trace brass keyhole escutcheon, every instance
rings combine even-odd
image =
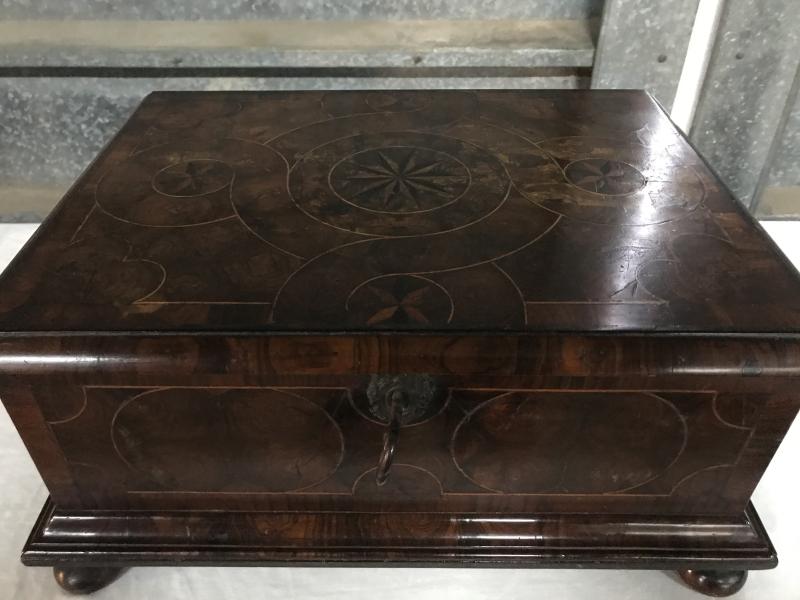
[[[378,375],[371,377],[367,390],[370,411],[373,417],[386,425],[383,437],[383,442],[376,471],[376,482],[380,487],[387,482],[392,464],[398,448],[401,427],[412,425],[425,420],[437,412],[440,407],[438,390],[435,379],[426,375]]]

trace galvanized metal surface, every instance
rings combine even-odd
[[[560,20],[531,19],[376,21],[283,21],[271,19],[260,21],[127,21],[123,20],[39,21],[0,21],[0,66],[5,67],[153,67],[172,68],[211,67],[488,67],[592,66],[594,51],[591,20],[586,19]]]
[[[669,109],[672,105],[683,65],[699,0],[676,0],[669,2],[654,0],[607,0],[604,9],[593,72],[592,87],[601,88],[646,89],[655,95],[662,104]]]
[[[485,18],[536,18],[541,19],[580,18],[599,15],[603,0],[398,0],[392,1],[370,0],[355,1],[333,0],[197,0],[178,2],[170,0],[140,0],[125,2],[113,0],[4,0],[0,4],[0,19],[133,19],[178,20],[224,19],[228,20],[289,19],[404,19],[427,18],[462,19]]]
[[[353,89],[512,88],[569,88],[588,87],[588,77],[567,73],[540,77],[412,77],[402,78],[380,77],[320,77],[228,78],[224,77],[168,78],[93,78],[82,77],[0,78],[0,101],[2,105],[2,120],[0,124],[0,222],[35,222],[41,220],[57,202],[61,195],[124,122],[142,98],[153,90],[233,90]]]
[[[740,200],[751,206],[763,171],[772,157],[773,141],[779,134],[800,57],[800,11],[796,0],[728,0],[723,8],[717,39],[712,52],[704,86],[700,96],[691,133],[692,140]],[[785,163],[780,167],[781,179],[800,167],[800,158],[781,158]]]
[[[777,218],[800,218],[800,65],[799,65],[778,127],[751,202],[751,210],[759,216]]]

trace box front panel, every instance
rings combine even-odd
[[[673,389],[589,389],[584,385],[561,389],[541,386],[480,386],[436,377],[437,392],[421,415],[401,427],[386,485],[375,482],[386,430],[386,417],[369,392],[375,378],[365,376],[288,385],[142,386],[106,385],[36,389],[35,394],[51,432],[64,455],[85,508],[238,508],[272,510],[571,512],[727,514],[742,511],[757,480],[763,449],[774,438],[782,413],[776,411],[775,399],[763,394]],[[58,489],[50,489],[59,503]]]

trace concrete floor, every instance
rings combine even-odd
[[[95,594],[92,598],[126,600],[149,598],[216,600],[250,598],[352,600],[402,600],[476,600],[480,599],[529,600],[548,598],[559,600],[667,600],[696,600],[702,597],[684,586],[673,573],[650,571],[442,569],[214,568],[161,568],[134,568],[108,588]],[[18,559],[20,550],[47,494],[40,478],[4,410],[0,412],[0,471],[3,475],[0,502],[0,599],[48,599],[69,597],[53,583],[49,568],[23,568]],[[778,551],[781,563],[775,570],[751,572],[749,582],[735,598],[739,600],[800,600],[800,480],[796,466],[800,461],[800,419],[789,432],[754,495],[754,502]],[[800,222],[765,222],[765,227],[795,264],[800,266]],[[35,229],[36,225],[0,225],[0,270],[9,261]]]

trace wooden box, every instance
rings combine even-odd
[[[777,557],[748,500],[800,405],[800,278],[648,94],[629,91],[444,91],[432,92],[162,93],[151,94],[80,179],[0,279],[0,394],[51,494],[21,556],[28,565],[54,565],[59,583],[75,592],[97,589],[129,565],[198,564],[306,564],[554,566],[676,569],[700,591],[726,595],[742,586],[748,569],[773,567]]]

